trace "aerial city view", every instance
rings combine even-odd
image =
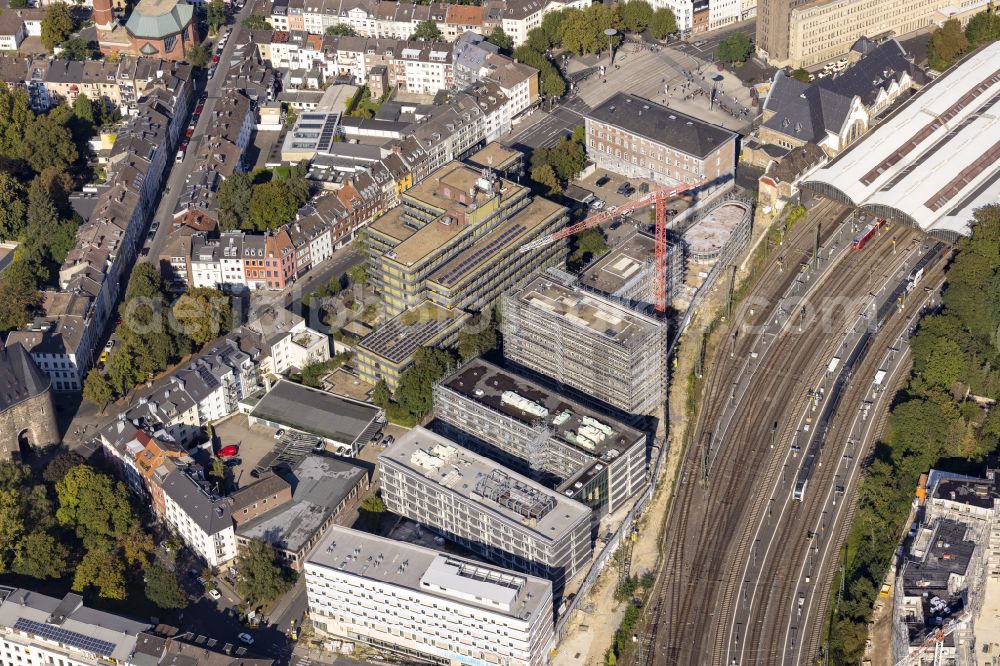
[[[1000,666],[1000,2],[979,0],[0,0],[0,666]]]

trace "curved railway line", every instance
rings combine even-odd
[[[729,646],[728,628],[741,578],[742,565],[751,555],[752,528],[756,519],[772,511],[768,494],[758,489],[775,486],[779,476],[784,476],[786,486],[795,476],[783,468],[781,451],[787,449],[797,429],[788,412],[799,414],[804,407],[810,378],[824,368],[840,338],[832,339],[826,326],[797,325],[797,313],[785,313],[785,323],[777,334],[768,330],[737,336],[731,355],[721,350],[707,385],[702,409],[684,460],[665,530],[663,567],[647,611],[639,662],[651,664],[724,664]],[[837,233],[841,238],[837,253],[841,257],[806,288],[807,311],[813,310],[810,300],[833,306],[823,321],[840,329],[858,312],[854,305],[858,292],[866,296],[876,271],[893,258],[893,244],[883,238],[891,233],[899,243],[915,242],[916,233],[907,229],[887,232],[860,253],[847,252],[842,225],[824,230],[824,245]],[[761,290],[778,285],[777,294],[786,293],[797,277],[772,274],[761,279]],[[845,211],[821,204],[813,210],[810,219],[830,215],[839,223]],[[756,316],[756,323],[771,322],[780,309],[774,300]],[[804,235],[811,241],[807,231],[788,240],[792,250]],[[748,371],[752,373],[740,392],[737,385]],[[708,480],[704,482],[704,470],[710,464]],[[721,421],[729,407],[729,419]],[[717,457],[706,455],[712,448]]]

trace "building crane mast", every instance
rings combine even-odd
[[[562,230],[547,235],[519,247],[521,252],[535,250],[585,230],[599,225],[651,204],[655,204],[655,230],[654,277],[653,300],[656,311],[661,314],[666,311],[667,291],[666,283],[667,243],[667,201],[704,183],[704,180],[693,184],[683,183],[673,187],[654,190],[639,198],[617,207],[610,207]]]

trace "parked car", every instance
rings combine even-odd
[[[203,586],[207,585],[207,580],[203,576],[199,575],[197,579],[197,582]]]
[[[600,210],[604,207],[605,203],[602,199],[596,199],[590,203],[590,207],[596,210]]]
[[[622,222],[621,218],[617,218],[610,226],[610,230],[615,230],[622,226],[623,222]]]
[[[109,352],[114,348],[115,344],[116,344],[114,339],[112,338],[113,339],[109,339],[104,347],[104,350]]]
[[[606,173],[597,179],[596,183],[595,183],[597,187],[602,187],[611,181],[610,177]]]
[[[196,117],[200,116],[203,111],[204,107],[204,106],[203,102],[199,102],[196,106],[194,110],[194,116]]]
[[[248,645],[253,645],[254,641],[253,637],[247,633],[241,633],[237,636],[239,640]]]
[[[217,589],[212,589],[207,592],[207,595],[211,598],[217,601],[221,599],[221,595]]]
[[[185,148],[182,146],[178,151],[175,158],[175,163],[179,163],[183,162],[184,157],[185,153]]]
[[[236,456],[238,453],[238,445],[228,445],[221,447],[217,454],[218,458],[227,458]]]
[[[284,429],[279,429],[275,431],[274,436],[275,439],[279,439],[284,436],[285,432]]]
[[[141,251],[140,252],[140,256],[142,257],[146,257],[148,256],[150,252],[150,248],[148,247],[143,247]]]
[[[617,189],[617,193],[620,195],[628,196],[629,190],[633,189],[630,183],[627,181],[621,184]]]
[[[107,362],[109,354],[107,351],[102,351],[99,358],[99,364],[103,365]]]
[[[382,448],[386,448],[394,443],[394,436],[390,435],[387,435],[382,442]]]
[[[212,58],[212,64],[214,65],[218,65],[220,61],[220,56],[215,54]]]
[[[378,432],[373,436],[371,441],[373,444],[377,444],[381,441],[383,437],[383,433],[382,432]]]

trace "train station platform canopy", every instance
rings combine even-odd
[[[969,234],[974,209],[1000,201],[1000,42],[995,42],[974,53],[922,89],[893,114],[829,164],[809,177],[802,185],[832,198],[863,208],[876,215],[918,227],[930,233],[948,238]]]

